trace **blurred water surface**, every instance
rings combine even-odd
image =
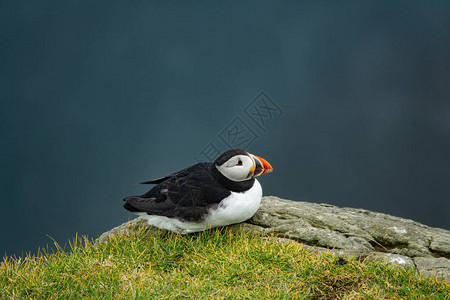
[[[226,149],[229,130],[246,128],[247,136],[231,142],[232,146],[240,141],[251,152],[267,159],[276,171],[261,177],[264,193],[290,199],[364,208],[408,218],[433,226],[450,229],[450,155],[450,1],[396,1],[285,1],[248,1],[229,3],[214,1],[132,1],[1,1],[0,6],[0,138],[1,169],[0,252],[10,254],[20,254],[52,242],[46,234],[63,244],[77,232],[94,237],[134,216],[122,208],[122,197],[144,193],[147,188],[133,183],[159,177],[193,164],[206,153],[212,154],[211,141],[218,150]],[[260,102],[253,102],[262,90],[279,110],[260,127],[251,117],[255,107],[267,115]]]

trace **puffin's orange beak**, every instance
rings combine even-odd
[[[264,159],[255,155],[250,154],[253,158],[255,162],[256,165],[253,177],[261,176],[260,175],[272,172],[273,170],[272,166]]]

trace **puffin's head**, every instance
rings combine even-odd
[[[221,155],[216,159],[214,163],[219,172],[227,178],[234,181],[243,181],[259,176],[263,174],[268,173],[273,171],[272,166],[264,159],[255,155],[249,153],[241,149],[233,149],[227,151]]]

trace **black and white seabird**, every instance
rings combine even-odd
[[[142,196],[133,196],[125,198],[124,208],[131,212],[135,212],[147,219],[148,224],[163,229],[179,232],[183,234],[201,231],[215,227],[228,225],[242,222],[252,217],[259,207],[262,196],[262,187],[255,177],[272,171],[271,165],[264,159],[240,149],[234,149],[225,152],[216,159],[214,163],[199,163],[175,173],[154,180],[143,182],[143,184],[158,184]]]

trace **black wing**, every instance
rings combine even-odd
[[[200,163],[193,166],[159,179],[145,182],[158,184],[143,196],[134,196],[125,198],[124,208],[133,212],[145,212],[151,215],[159,215],[174,218],[178,218],[187,221],[201,221],[207,213],[208,208],[215,206],[223,199],[230,195],[230,191],[226,189],[219,183],[214,175],[212,168],[215,166],[211,163]]]

